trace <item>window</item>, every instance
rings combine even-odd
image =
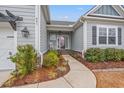
[[[116,29],[114,28],[108,28],[108,44],[116,44]]]
[[[97,37],[96,42],[98,42],[99,45],[121,45],[122,40],[120,39],[122,39],[121,32],[122,31],[121,27],[111,26],[97,26],[96,29],[97,27],[96,32],[97,32],[95,36]],[[94,33],[93,32],[93,28],[92,31],[92,36]],[[92,38],[93,40],[93,37]]]
[[[56,35],[54,34],[50,34],[50,40],[56,40]]]
[[[99,44],[107,44],[107,28],[101,27],[99,29]]]
[[[50,49],[56,49],[56,34],[50,34],[50,40],[49,45],[50,43]]]
[[[98,45],[96,44],[101,45],[122,45],[122,28],[121,27],[113,26],[109,26],[105,25],[107,26],[103,26],[97,25],[99,26],[92,26],[92,45]]]

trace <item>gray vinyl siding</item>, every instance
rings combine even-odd
[[[95,21],[88,21],[87,28],[87,48],[96,48],[94,47],[103,48],[120,48],[124,49],[124,23],[111,22],[107,22]],[[120,45],[97,45],[99,44],[93,45],[92,42],[92,26],[97,26],[98,25],[110,25],[117,26],[122,28],[122,44]],[[98,42],[97,41],[97,43],[98,43]]]
[[[42,9],[41,10],[41,16],[40,29],[40,51],[43,52],[47,51],[48,47],[47,44],[48,46],[47,39],[47,34],[46,25],[46,21],[44,17]]]
[[[72,50],[73,50],[77,51],[82,52],[83,48],[83,25],[82,25],[73,32],[72,33],[72,47],[71,45]]]
[[[5,10],[8,10],[12,13],[17,16],[23,17],[23,21],[17,22],[16,21],[17,25],[17,44],[19,45],[28,44],[32,44],[34,47],[35,43],[35,6],[31,5],[32,6],[28,5],[1,5],[0,8],[0,12],[5,13],[3,14],[7,14],[5,12]],[[21,33],[21,30],[24,29],[25,26],[27,26],[28,31],[29,29],[30,36],[28,38],[24,38]]]
[[[119,16],[119,15],[114,8],[110,5],[102,5],[98,10],[93,13],[98,14],[110,15]]]

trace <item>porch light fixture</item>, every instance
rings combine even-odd
[[[30,34],[27,28],[28,27],[24,27],[24,28],[25,29],[21,30],[22,34],[23,37],[28,38]]]

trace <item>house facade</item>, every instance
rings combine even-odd
[[[69,49],[81,52],[83,53],[86,49],[98,47],[99,48],[119,48],[123,49],[124,47],[124,9],[122,6],[118,5],[99,5],[95,6],[85,14],[79,18],[76,22],[56,21],[52,21],[50,20],[50,16],[48,6],[42,6],[34,5],[28,6],[30,5],[18,6],[20,5],[14,6],[10,6],[6,5],[8,6],[0,6],[0,51],[1,49],[0,56],[0,70],[9,69],[14,69],[15,65],[11,63],[8,57],[16,52],[16,48],[18,45],[31,44],[32,44],[37,51],[40,56],[41,54],[41,65],[42,63],[43,54],[49,49]]]
[[[50,20],[49,19],[48,6],[44,6],[26,5],[0,5],[0,52],[0,70],[14,69],[15,68],[15,64],[14,64],[8,59],[11,55],[15,54],[17,50],[16,49],[18,45],[22,45],[29,44],[33,45],[33,46],[37,51],[40,55],[42,55],[48,50],[47,43],[47,35],[46,24],[49,23]],[[9,13],[7,12],[6,11],[6,10],[10,12]],[[20,18],[22,20],[17,20]]]

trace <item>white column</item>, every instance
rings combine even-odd
[[[36,52],[40,52],[40,5],[36,5],[35,8],[35,49],[38,51]]]
[[[41,16],[41,6],[40,5],[36,5],[35,10],[35,50],[36,48],[38,55],[39,53],[38,57],[39,55],[41,59],[41,66],[43,62],[43,53],[41,53],[40,48],[40,30]]]
[[[83,26],[83,49],[82,53],[84,53],[87,49],[87,21],[84,21]]]

